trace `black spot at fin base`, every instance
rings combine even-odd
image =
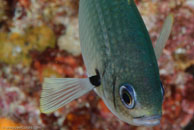
[[[97,87],[101,85],[101,81],[100,77],[99,72],[100,71],[96,70],[96,75],[94,76],[89,77],[90,83],[95,86]]]

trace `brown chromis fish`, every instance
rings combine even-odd
[[[124,122],[134,125],[141,126],[139,125],[151,126],[159,124],[162,113],[162,107],[164,91],[159,75],[159,70],[157,61],[168,38],[172,27],[173,20],[173,16],[169,15],[166,19],[159,37],[156,44],[155,48],[153,48],[148,32],[136,6],[134,0],[80,0],[79,7],[79,26],[81,46],[82,53],[88,76],[88,78],[45,78],[41,95],[40,104],[41,113],[50,113],[54,111],[68,103],[93,90],[102,98],[106,105],[114,115]]]

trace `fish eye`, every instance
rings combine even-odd
[[[125,106],[126,107],[129,109],[130,109],[134,108],[135,104],[135,95],[134,97],[135,94],[132,86],[127,84],[126,85],[122,85],[120,88],[120,92],[119,90],[121,100],[122,102]]]
[[[165,92],[162,82],[160,82],[161,90],[163,97],[165,94]]]

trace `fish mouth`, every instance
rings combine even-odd
[[[139,125],[150,126],[154,126],[159,124],[160,123],[161,115],[155,115],[153,116],[146,116],[134,117],[133,120],[134,124]]]

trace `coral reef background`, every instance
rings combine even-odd
[[[165,88],[165,97],[163,107],[163,116],[160,125],[153,127],[139,127],[131,126],[120,121],[110,112],[99,97],[93,91],[51,114],[41,114],[39,108],[39,101],[41,89],[41,84],[44,77],[86,77],[86,72],[81,55],[78,28],[78,16],[79,0],[0,0],[0,130],[5,130],[12,126],[12,127],[24,129],[33,129],[56,130],[124,130],[130,129],[133,130],[182,130],[180,129],[190,130],[194,130],[194,0],[136,0],[137,5],[148,29],[154,46],[165,18],[169,13],[173,13],[175,18],[172,32],[164,51],[158,62],[159,63],[161,79]]]

